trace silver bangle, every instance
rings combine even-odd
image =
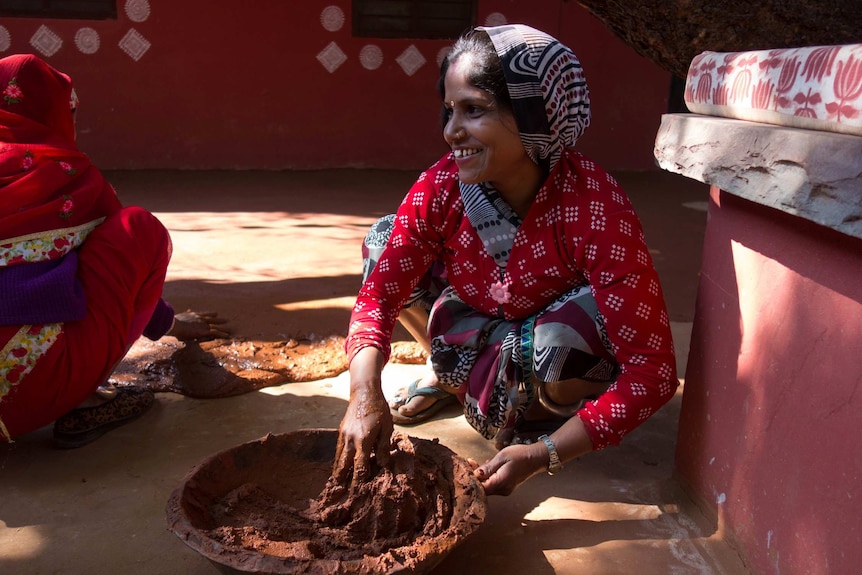
[[[547,471],[550,476],[561,471],[563,467],[556,449],[555,445],[548,435],[542,434],[538,439],[542,441],[547,447],[549,454],[549,463]]]

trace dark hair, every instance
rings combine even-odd
[[[451,64],[463,55],[470,55],[473,59],[473,66],[468,76],[469,82],[474,86],[491,94],[499,106],[511,112],[512,106],[500,58],[488,34],[484,30],[472,29],[458,39],[442,62],[438,84],[438,90],[442,101],[445,96],[445,76]],[[443,121],[445,125],[446,113],[444,108],[443,113]]]

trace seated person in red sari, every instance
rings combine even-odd
[[[541,471],[557,472],[566,461],[618,443],[670,399],[678,386],[671,330],[661,288],[636,211],[615,179],[573,147],[591,119],[588,88],[579,62],[571,50],[543,32],[519,24],[473,30],[455,44],[441,66],[440,91],[444,115],[443,139],[452,150],[421,174],[393,216],[379,221],[365,240],[365,280],[353,309],[346,346],[350,361],[350,401],[342,423],[332,480],[342,485],[360,483],[388,459],[393,425],[421,422],[441,404],[460,402],[467,422],[501,450],[474,472],[489,494],[509,494],[521,483]],[[389,356],[393,326],[399,318],[430,354],[430,372],[389,406],[381,391],[381,372]]]
[[[144,389],[106,387],[107,378],[141,334],[155,340],[167,333],[185,340],[222,334],[213,325],[222,321],[212,314],[176,313],[161,297],[172,245],[167,230],[153,215],[138,207],[123,207],[110,183],[76,146],[74,115],[78,103],[70,78],[33,55],[15,55],[0,59],[0,440],[8,440],[55,421],[54,436],[61,447],[79,447],[143,413],[153,402],[153,393]]]

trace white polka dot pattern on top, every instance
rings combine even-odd
[[[452,154],[448,154],[420,176],[398,209],[390,243],[356,300],[346,347],[351,358],[363,346],[374,345],[389,355],[389,341],[398,312],[415,284],[434,258],[444,261],[452,287],[464,302],[485,314],[515,320],[534,315],[576,284],[589,282],[621,372],[613,387],[579,412],[596,449],[615,444],[671,398],[678,385],[672,341],[664,300],[637,215],[616,181],[594,162],[571,150],[566,150],[517,231],[502,279],[498,265],[487,251],[465,213]],[[509,298],[500,298],[499,285],[505,285]]]

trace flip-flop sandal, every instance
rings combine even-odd
[[[53,435],[56,445],[61,448],[70,449],[81,447],[94,441],[106,433],[135,419],[147,411],[154,402],[154,393],[148,389],[131,387],[117,388],[114,398],[98,406],[75,409],[55,421]]]
[[[413,415],[407,416],[399,413],[398,408],[390,408],[394,423],[401,425],[413,425],[428,420],[444,408],[455,403],[458,401],[456,396],[436,387],[418,387],[420,380],[416,380],[408,386],[406,395],[401,405],[405,404],[415,397],[420,396],[432,397],[437,400],[425,409]]]

